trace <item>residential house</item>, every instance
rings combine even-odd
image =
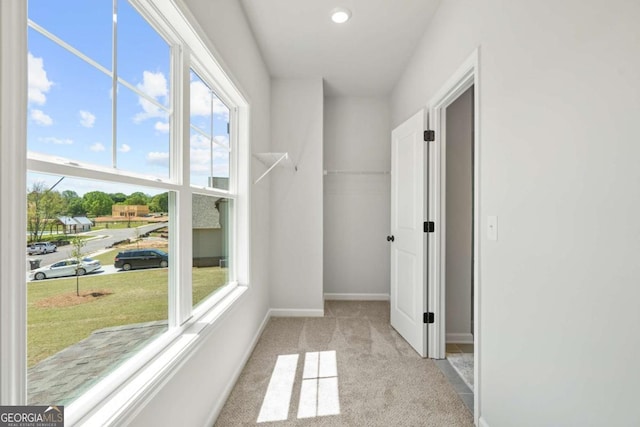
[[[149,214],[149,207],[146,205],[134,205],[114,204],[112,207],[112,217],[116,218],[119,217],[143,217]]]

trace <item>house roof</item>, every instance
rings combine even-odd
[[[64,216],[59,216],[58,219],[63,225],[76,225],[78,224],[72,217]]]
[[[193,229],[218,229],[222,228],[220,222],[220,213],[216,207],[216,203],[219,199],[215,197],[206,196],[197,194],[194,194],[192,201],[193,206],[192,211]]]
[[[93,222],[85,216],[72,217],[64,216],[59,216],[58,219],[62,224],[66,226],[81,225],[93,225]]]
[[[85,216],[78,216],[73,218],[76,222],[82,225],[93,225],[93,222]]]

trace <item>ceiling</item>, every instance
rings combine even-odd
[[[271,74],[277,78],[292,78],[323,77],[325,82],[325,94],[332,95],[376,96],[388,94],[396,83],[441,0],[242,0],[244,9]],[[352,18],[344,24],[334,24],[330,18],[330,11],[339,6],[346,7],[352,11]]]

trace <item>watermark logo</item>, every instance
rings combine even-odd
[[[64,427],[64,406],[0,406],[0,427]]]

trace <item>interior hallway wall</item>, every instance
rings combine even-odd
[[[465,343],[473,343],[471,316],[472,308],[473,205],[473,88],[470,88],[451,104],[446,110],[446,274],[446,342]]]
[[[270,248],[271,277],[270,300],[271,308],[276,310],[274,314],[316,316],[323,314],[323,176],[322,168],[323,148],[323,111],[324,99],[322,79],[272,79],[272,100],[271,104],[272,130],[272,152],[289,152],[292,163],[298,166],[297,172],[292,167],[277,168],[271,173]]]
[[[393,125],[398,124],[425,105],[475,49],[479,46],[479,113],[480,210],[479,373],[479,410],[483,426],[598,425],[640,425],[640,406],[636,405],[640,366],[636,361],[640,346],[633,327],[640,323],[640,262],[640,223],[638,117],[640,113],[640,2],[623,0],[542,0],[537,2],[492,0],[443,0],[392,95]],[[486,217],[498,216],[498,241],[488,241]]]
[[[324,168],[329,171],[344,171],[348,173],[327,174],[324,179],[324,291],[329,297],[348,298],[388,298],[389,293],[390,261],[389,245],[386,239],[390,225],[390,174],[358,174],[358,172],[388,172],[390,168],[390,115],[388,99],[363,97],[326,97],[325,102],[324,141]]]

